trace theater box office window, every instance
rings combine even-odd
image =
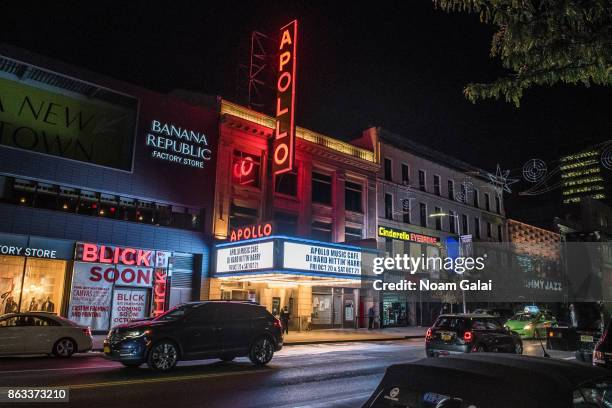
[[[346,327],[359,327],[358,317],[363,315],[362,300],[364,296],[373,296],[361,287],[372,264],[371,257],[377,256],[375,249],[283,236],[271,236],[234,243],[217,244],[215,254],[215,269],[212,280],[210,298],[257,301],[273,313],[278,312],[286,306],[291,315],[290,326],[291,330],[304,330],[308,328]]]
[[[66,278],[74,248],[74,242],[30,236],[0,233],[0,314],[16,312],[40,311],[60,313],[63,307],[65,299],[64,295]]]

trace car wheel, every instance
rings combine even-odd
[[[514,350],[515,354],[520,355],[523,353],[523,347],[521,343],[517,343],[515,344],[515,348]]]
[[[167,341],[162,341],[155,344],[150,351],[147,360],[147,365],[151,368],[160,371],[169,371],[175,366],[178,360],[178,351],[177,347],[173,342]]]
[[[223,355],[225,356],[221,356],[220,359],[221,360],[225,362],[229,362],[234,360],[237,357],[233,355]]]
[[[272,341],[268,337],[264,336],[256,340],[252,345],[249,352],[249,357],[252,363],[256,365],[266,365],[272,359],[274,352]]]
[[[58,340],[53,347],[53,354],[57,357],[64,358],[68,358],[72,356],[76,351],[77,347],[76,343],[73,339],[69,338],[63,338]]]

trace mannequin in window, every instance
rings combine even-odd
[[[35,297],[32,297],[28,310],[29,311],[35,311],[39,310],[39,306],[37,301],[36,301]]]
[[[6,314],[11,313],[16,313],[18,310],[18,304],[17,304],[12,296],[9,296],[6,301],[4,313]]]
[[[54,312],[54,304],[51,300],[50,296],[47,296],[46,301],[43,302],[41,307],[41,311],[50,312]]]

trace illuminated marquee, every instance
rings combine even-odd
[[[237,228],[233,228],[230,233],[230,242],[266,237],[271,235],[273,231],[273,227],[271,223],[267,223],[263,224],[260,224],[242,227]]]
[[[379,226],[378,231],[378,236],[388,238],[419,243],[436,244],[440,241],[438,237],[429,236],[412,232],[409,232],[392,228],[385,227],[383,226]]]
[[[277,90],[275,138],[273,145],[273,164],[272,169],[274,174],[279,174],[291,171],[293,167],[294,156],[295,132],[295,105],[296,73],[297,30],[297,19],[287,25],[281,28],[280,33],[278,65]]]
[[[283,268],[311,271],[318,273],[324,273],[357,275],[361,275],[362,259],[360,251],[331,247],[312,245],[290,242],[284,242]]]
[[[274,261],[274,241],[261,243],[240,245],[227,248],[221,248],[217,250],[216,273],[237,272],[265,269],[272,269]]]

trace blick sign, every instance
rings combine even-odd
[[[295,132],[295,106],[297,33],[297,19],[280,29],[280,34],[278,64],[277,91],[276,112],[275,116],[276,120],[275,138],[273,144],[273,164],[272,168],[275,175],[291,171],[293,167],[294,158]]]

